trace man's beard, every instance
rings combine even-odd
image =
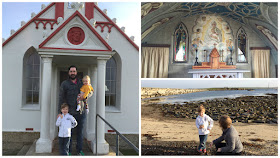
[[[71,75],[68,77],[72,80],[75,80],[77,76],[77,75],[72,74],[73,75]]]

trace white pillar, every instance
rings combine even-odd
[[[88,130],[87,139],[93,142],[94,142],[95,138],[95,127],[96,109],[96,97],[97,89],[96,91],[97,83],[97,68],[96,66],[92,66],[91,68],[90,66],[90,72],[91,84],[94,89],[94,93],[93,94],[89,99],[89,106],[88,123]]]
[[[50,123],[50,139],[53,140],[57,137],[57,129],[58,129],[55,124],[56,123],[57,111],[57,107],[58,101],[57,103],[56,99],[52,99],[51,102]],[[58,96],[57,91],[57,89],[60,85],[57,83],[59,82],[57,76],[58,76],[57,70],[58,72],[56,65],[52,64],[52,79],[50,79],[54,82],[52,82],[51,91],[51,98],[56,98]]]
[[[105,83],[106,61],[110,58],[98,57],[97,60],[97,80],[96,97],[96,113],[100,115],[101,117],[105,118]],[[98,117],[97,126],[97,153],[100,154],[108,154],[109,152],[109,145],[105,140],[105,123],[99,118]],[[95,151],[95,144],[93,144],[92,147],[93,147],[93,151]]]
[[[42,70],[42,86],[41,105],[41,124],[40,137],[39,139],[36,143],[36,153],[51,153],[52,151],[52,142],[50,138],[50,117],[49,119],[50,114],[51,94],[51,84],[52,64],[52,57],[54,56],[46,55],[41,55],[42,59],[42,65],[43,69]]]

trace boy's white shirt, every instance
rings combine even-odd
[[[61,137],[71,137],[71,128],[73,128],[77,126],[77,122],[73,116],[68,113],[66,115],[62,114],[63,116],[63,118],[59,117],[58,118],[56,122],[56,126],[59,126],[59,131],[58,136]]]
[[[210,133],[211,132],[207,129],[210,129],[211,130],[213,126],[213,119],[208,116],[209,115],[204,114],[201,118],[200,114],[196,119],[196,126],[198,129],[199,133],[199,135],[205,135]],[[202,125],[204,125],[204,128],[200,129],[199,128]],[[210,122],[210,126],[209,124]]]

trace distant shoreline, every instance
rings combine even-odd
[[[244,90],[253,91],[257,89],[279,89],[277,88],[258,88],[254,87],[254,88],[249,87],[243,88],[230,88],[226,87],[222,88],[211,88],[193,89],[186,89],[168,88],[158,88],[142,87],[141,90],[141,99],[151,98],[156,97],[164,96],[177,95],[182,94],[193,93],[207,91],[222,91],[239,90]]]

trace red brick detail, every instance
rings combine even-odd
[[[33,22],[33,21],[39,17],[50,8],[57,3],[52,3],[48,6],[42,11],[33,18],[22,27],[11,36],[2,44],[2,48],[4,46],[11,40],[16,36],[23,30],[28,26],[29,26],[29,24]]]
[[[139,52],[139,47],[124,33],[110,18],[100,10],[100,8],[94,4],[94,8],[96,8],[108,21],[114,25],[114,27],[127,39]]]
[[[64,2],[57,2],[55,5],[55,19],[56,21],[58,17],[60,17],[64,18]]]
[[[109,51],[113,51],[111,50],[107,49],[109,50],[105,50],[91,49],[83,49],[69,48],[65,48],[51,47],[39,47],[42,49],[51,49],[66,50],[70,50],[85,51],[98,51],[102,52],[107,51],[105,52]]]
[[[107,27],[108,27],[108,31],[110,34],[111,30],[111,29],[114,25],[110,22],[96,22],[95,28],[99,27],[97,26],[101,27],[101,32],[104,32],[104,28]]]
[[[26,128],[26,131],[33,131],[33,128]]]
[[[94,3],[92,2],[85,2],[85,15],[88,20],[92,19],[93,18],[93,14],[95,13],[93,13],[94,7]]]
[[[58,24],[56,19],[48,19],[36,18],[38,19],[34,19],[34,23],[36,24],[36,29],[40,28],[39,27],[39,24],[42,23],[43,25],[43,29],[46,29],[46,25],[49,24],[50,24],[52,30],[54,25],[54,24]]]

